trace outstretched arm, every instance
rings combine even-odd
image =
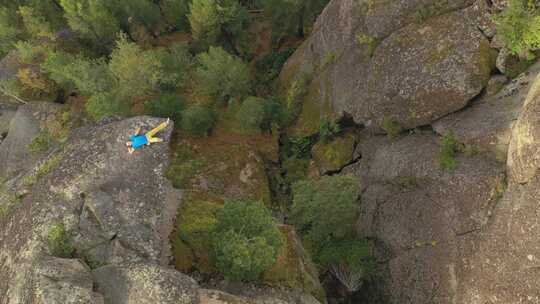
[[[139,135],[141,131],[141,127],[138,127],[135,132],[135,135]]]

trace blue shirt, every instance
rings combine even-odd
[[[135,149],[138,149],[147,144],[148,144],[148,140],[146,136],[147,135],[132,135],[130,139],[132,143],[132,147]]]

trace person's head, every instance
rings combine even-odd
[[[127,147],[132,147],[132,141],[127,141],[126,144]]]

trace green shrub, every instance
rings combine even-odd
[[[190,5],[190,12],[188,16],[193,37],[197,40],[209,45],[217,42],[221,34],[221,22],[222,24],[217,2],[216,0],[195,0]]]
[[[354,227],[358,216],[357,203],[359,196],[359,188],[358,181],[351,176],[343,175],[335,175],[333,176],[324,176],[319,180],[306,180],[297,182],[293,186],[293,197],[292,216],[293,222],[299,231],[308,238],[313,241],[317,242],[335,238],[339,239],[350,236],[354,231]]]
[[[191,27],[192,34],[195,40],[199,41],[205,46],[215,45],[223,36],[227,35],[231,37],[237,37],[245,27],[249,18],[247,10],[236,0],[193,0],[190,5],[190,12],[188,17]]]
[[[60,4],[64,11],[64,16],[72,30],[79,32],[85,38],[92,40],[95,44],[104,49],[110,49],[109,46],[116,36],[121,30],[121,25],[112,6],[113,2],[102,0],[59,0]]]
[[[285,144],[284,150],[285,150],[287,155],[291,156],[295,156],[301,158],[311,158],[311,151],[316,142],[314,137],[302,137],[298,138],[294,137],[290,137]]]
[[[17,53],[19,58],[22,63],[30,64],[34,62],[40,55],[44,53],[44,47],[40,45],[36,45],[30,42],[21,40],[16,43],[15,44],[15,48],[17,49]]]
[[[24,25],[28,34],[33,37],[44,37],[53,38],[55,33],[55,29],[51,25],[41,13],[41,12],[30,6],[19,6],[18,12],[22,19]]]
[[[497,31],[504,43],[506,48],[512,53],[530,59],[532,56],[531,52],[540,48],[540,4],[538,1],[524,0],[509,0],[507,8],[500,14],[495,17],[495,21],[497,26]]]
[[[93,119],[97,121],[105,117],[114,116],[126,116],[129,112],[129,107],[120,99],[113,93],[98,93],[90,98],[86,104],[86,110]]]
[[[333,139],[333,138],[341,132],[341,127],[336,123],[327,119],[323,119],[320,124],[319,131],[319,136],[320,140],[326,143]]]
[[[265,108],[264,106],[265,100],[261,98],[253,97],[249,97],[243,101],[235,115],[236,120],[240,130],[245,133],[261,133],[261,126],[264,120],[265,116]]]
[[[211,131],[214,126],[216,118],[213,110],[207,107],[199,105],[195,105],[190,107],[186,110],[183,113],[181,125],[184,130],[193,135],[204,136],[208,135]]]
[[[445,134],[442,139],[441,144],[439,155],[439,164],[443,170],[452,170],[456,168],[457,164],[455,157],[457,153],[461,151],[463,148],[462,144],[459,143],[452,132],[448,132],[450,133]]]
[[[106,62],[103,58],[99,59],[92,59],[86,58],[81,55],[76,56],[62,52],[49,52],[46,59],[41,65],[42,69],[49,73],[50,78],[64,88],[69,90],[74,87],[83,94],[90,95],[107,92],[111,90],[115,85],[113,77],[109,70]]]
[[[184,86],[188,80],[189,74],[193,64],[193,58],[189,52],[188,45],[183,43],[175,43],[166,50],[161,52],[163,53],[157,56],[161,59],[163,75],[160,81],[161,85],[166,88],[173,89],[179,88]]]
[[[253,281],[258,279],[262,273],[275,263],[283,242],[281,234],[268,209],[260,202],[228,202],[218,213],[214,236],[214,248],[216,265],[229,281]]]
[[[175,94],[165,94],[160,96],[156,99],[145,102],[145,109],[150,115],[158,117],[167,117],[172,119],[178,124],[181,120],[182,111],[183,111],[185,107],[184,101],[182,97]]]
[[[318,180],[303,180],[293,184],[293,195],[292,218],[294,224],[303,237],[311,252],[315,261],[321,268],[330,270],[344,266],[352,273],[360,274],[359,280],[367,279],[373,264],[369,252],[369,244],[364,240],[356,238],[355,227],[359,212],[358,211],[359,185],[357,180],[351,176],[340,175],[324,176]]]
[[[326,5],[328,4],[329,0],[266,0],[264,1],[260,1],[266,15],[268,16],[272,23],[272,32],[274,41],[278,41],[282,38],[291,35],[302,37],[308,32],[315,21]]]
[[[282,165],[285,175],[285,181],[290,184],[306,178],[308,171],[309,164],[309,160],[304,158],[300,158],[296,156],[291,156],[293,157],[289,157],[283,161]]]
[[[274,127],[281,127],[285,125],[287,120],[287,113],[285,108],[282,103],[273,98],[269,98],[264,104],[264,118],[261,126],[262,130],[267,132],[272,131]]]
[[[256,61],[257,74],[259,82],[263,83],[267,83],[277,78],[281,71],[283,66],[286,62],[289,57],[294,53],[295,49],[293,48],[289,48],[285,50],[278,52],[273,52],[269,54],[264,56]]]
[[[115,78],[117,82],[120,94],[125,97],[130,97],[151,94],[157,90],[161,80],[165,77],[163,69],[162,56],[165,53],[155,50],[144,51],[139,45],[129,41],[126,35],[120,35],[116,42],[116,46],[112,52],[109,67],[112,74]]]
[[[28,150],[32,153],[36,153],[43,152],[47,151],[50,147],[52,143],[53,140],[48,130],[44,129],[39,132],[37,136],[33,138],[31,142],[28,146]]]
[[[219,47],[210,47],[209,51],[204,53],[199,54],[197,58],[199,65],[196,70],[197,84],[198,91],[204,94],[214,98],[219,102],[227,102],[232,98],[237,98],[241,99],[249,94],[251,90],[251,80],[248,65],[238,58],[228,53]]]
[[[0,6],[0,55],[5,56],[9,50],[13,49],[15,42],[22,36],[22,32],[18,25],[17,15],[15,14],[7,8],[3,6]]]
[[[189,30],[189,21],[187,15],[189,12],[189,1],[185,0],[161,0],[160,3],[165,20],[169,25],[174,26],[177,30],[184,31]]]
[[[63,223],[59,223],[54,225],[49,229],[47,237],[48,246],[50,251],[53,256],[64,258],[71,258],[74,251],[74,249],[69,242],[69,237],[65,227]]]

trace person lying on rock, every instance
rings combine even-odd
[[[146,145],[149,145],[153,143],[159,143],[164,140],[158,137],[154,137],[158,132],[164,129],[169,125],[170,119],[168,118],[167,120],[150,131],[140,136],[141,127],[138,127],[134,135],[131,136],[129,141],[126,144],[129,153],[132,154],[134,151],[139,149]]]

